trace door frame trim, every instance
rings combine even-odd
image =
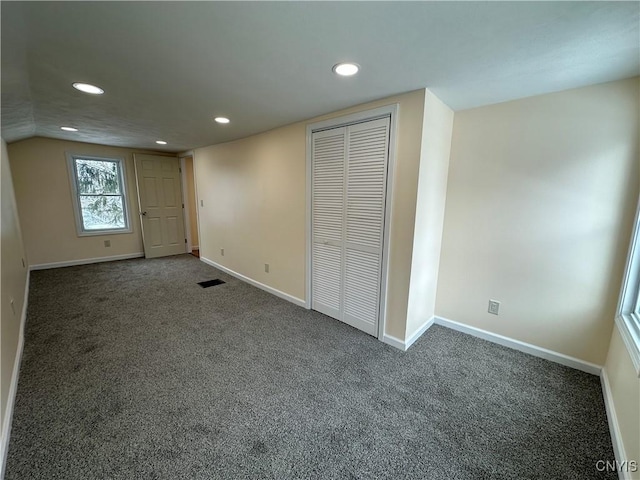
[[[388,158],[383,241],[382,256],[381,285],[380,306],[377,333],[377,338],[382,341],[385,333],[388,293],[389,260],[391,248],[390,233],[392,221],[392,207],[393,191],[396,163],[397,139],[397,124],[400,105],[396,103],[377,108],[365,110],[355,113],[308,124],[306,128],[306,211],[305,252],[305,307],[311,310],[312,302],[312,288],[311,284],[312,272],[311,252],[312,248],[312,141],[312,136],[314,132],[351,125],[390,116],[389,153]]]
[[[186,180],[185,174],[186,174],[183,161],[186,157],[191,157],[191,161],[193,165],[193,194],[195,195],[196,207],[196,228],[198,236],[198,247],[200,250],[200,203],[198,193],[198,175],[196,171],[196,150],[188,150],[185,152],[178,153],[178,158],[180,158],[180,167],[182,170],[183,199],[187,188],[185,184]],[[187,225],[185,222],[185,233],[190,232],[187,236],[187,243],[188,249],[187,253],[191,253],[193,249],[193,238],[191,238],[191,217],[189,217],[189,228],[187,231]],[[185,219],[188,217],[185,214]]]
[[[187,203],[187,186],[186,167],[185,163],[186,158],[191,157],[192,161],[194,181],[194,193],[196,196],[196,215],[197,213],[197,197],[195,177],[195,158],[193,150],[179,154],[180,167],[182,192],[183,214],[185,232],[185,236],[187,240],[185,247],[187,253],[192,253],[193,241],[191,237],[191,218]]]

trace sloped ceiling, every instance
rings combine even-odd
[[[2,29],[2,136],[8,143],[35,135],[122,146],[159,149],[154,140],[167,140],[165,150],[174,152],[236,139],[360,103],[427,86],[455,111],[548,92],[630,77],[640,73],[640,2],[163,2],[1,2]],[[347,60],[361,64],[361,72],[353,78],[339,78],[330,70],[334,64]],[[70,85],[79,80],[104,87],[106,94],[94,97],[74,90]],[[229,116],[231,123],[222,127],[211,120],[217,115]],[[60,131],[62,125],[77,127],[77,134]]]

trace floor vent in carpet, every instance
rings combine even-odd
[[[219,279],[215,279],[206,281],[200,282],[198,282],[198,286],[199,285],[203,288],[207,288],[213,286],[214,286],[226,283],[225,282]]]

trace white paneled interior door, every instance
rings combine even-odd
[[[140,154],[134,154],[144,249],[146,258],[151,258],[185,253],[185,242],[182,198],[179,159],[174,157]]]
[[[379,119],[312,133],[312,239],[311,284],[312,308],[351,325],[372,335],[377,334],[380,311],[382,264],[389,141],[390,117]]]

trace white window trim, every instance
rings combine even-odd
[[[616,323],[621,335],[630,355],[633,364],[639,377],[640,377],[640,317],[637,312],[640,305],[640,201],[639,198],[627,261],[618,307],[616,318]]]
[[[66,152],[67,160],[68,170],[72,196],[72,200],[77,234],[79,237],[108,235],[132,233],[132,225],[129,206],[129,200],[127,190],[126,165],[125,158],[116,156],[106,157],[101,157],[93,155],[88,155]],[[120,180],[124,206],[125,228],[96,230],[84,230],[83,225],[75,168],[75,159],[80,159],[117,162],[119,164]]]

